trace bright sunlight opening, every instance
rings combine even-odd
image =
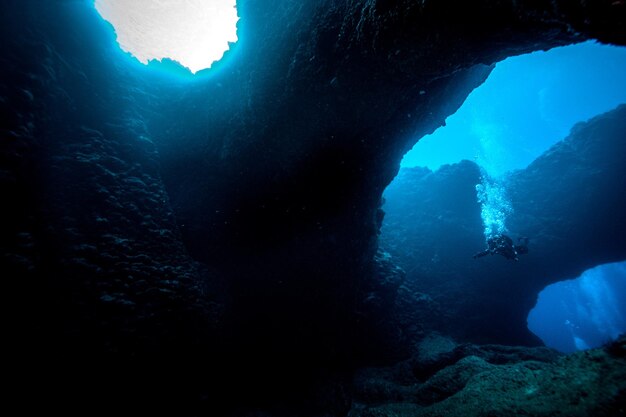
[[[102,17],[114,26],[120,47],[134,56],[145,65],[151,60],[171,59],[190,69],[192,73],[211,67],[214,62],[220,60],[231,44],[237,41],[236,25],[238,18],[235,0],[95,0],[95,6]]]

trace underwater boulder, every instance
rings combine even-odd
[[[394,395],[384,399],[378,398],[377,403],[355,402],[348,416],[357,417],[409,416],[413,417],[456,416],[488,416],[502,417],[514,415],[549,416],[554,415],[612,417],[622,414],[624,405],[623,397],[626,387],[624,378],[626,366],[623,355],[615,354],[623,348],[624,342],[623,338],[603,348],[564,356],[555,355],[551,360],[535,360],[532,350],[506,363],[494,364],[474,356],[468,356],[445,367],[416,388],[415,397],[409,400],[399,399]],[[483,350],[481,346],[472,346],[469,350]],[[509,349],[505,347],[490,346],[496,350]]]

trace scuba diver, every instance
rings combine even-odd
[[[505,257],[506,259],[518,261],[518,254],[528,254],[528,245],[529,239],[526,237],[519,237],[517,246],[513,244],[513,240],[509,237],[505,235],[497,235],[489,238],[487,241],[488,248],[474,255],[474,259],[489,255],[499,254]]]

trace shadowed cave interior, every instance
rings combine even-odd
[[[107,412],[186,416],[495,416],[528,415],[615,416],[624,414],[626,346],[623,336],[597,349],[565,355],[548,348],[526,327],[528,314],[547,285],[576,277],[589,268],[626,259],[624,173],[626,107],[620,105],[582,122],[525,167],[511,172],[502,180],[514,211],[507,217],[507,230],[531,237],[530,252],[514,263],[496,255],[474,261],[470,254],[485,247],[485,226],[475,188],[485,178],[476,162],[463,161],[436,169],[400,167],[401,160],[419,139],[436,131],[505,58],[587,41],[625,46],[624,2],[506,1],[463,2],[238,0],[238,41],[212,69],[193,76],[172,60],[142,65],[118,47],[113,30],[87,0],[5,0],[0,6],[2,45],[0,185],[4,197],[0,265],[7,287],[10,398],[25,412],[60,411],[69,416]]]

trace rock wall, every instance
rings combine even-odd
[[[626,222],[622,214],[626,209],[626,171],[621,161],[626,157],[626,148],[623,139],[626,134],[626,105],[621,105],[615,110],[575,126],[570,135],[532,163],[527,169],[514,172],[504,183],[515,212],[506,220],[512,237],[525,236],[530,238],[530,254],[521,256],[519,262],[509,261],[499,255],[473,260],[472,255],[485,247],[479,204],[476,198],[475,185],[480,182],[480,171],[475,164],[467,161],[432,172],[424,168],[404,169],[387,191],[386,217],[382,237],[383,246],[393,254],[401,267],[408,271],[405,285],[418,301],[413,304],[416,317],[408,315],[408,319],[431,324],[425,328],[436,329],[464,340],[486,343],[521,344],[532,345],[540,342],[526,328],[526,318],[540,291],[549,284],[579,276],[585,270],[600,264],[626,260]],[[404,307],[404,315],[412,308]]]
[[[141,71],[118,51],[106,27],[87,2],[4,2],[0,7],[2,39],[0,99],[1,112],[0,183],[3,204],[0,266],[4,282],[9,334],[6,342],[14,360],[15,399],[33,408],[45,404],[79,409],[83,403],[107,401],[112,408],[127,400],[140,404],[149,395],[155,408],[169,401],[164,392],[193,398],[194,392],[185,393],[182,384],[174,384],[189,359],[197,365],[214,341],[221,309],[213,290],[216,275],[190,257],[184,245],[161,176],[159,154],[145,126],[138,99],[146,95]],[[70,402],[69,393],[80,400]],[[149,376],[159,374],[158,383]]]
[[[361,326],[375,318],[367,301],[378,290],[371,263],[376,252],[382,191],[396,174],[401,157],[420,137],[435,130],[463,101],[470,91],[485,80],[493,63],[508,56],[587,39],[596,26],[591,21],[579,26],[579,13],[587,14],[582,8],[567,10],[552,2],[455,2],[447,3],[398,1],[310,2],[249,2],[240,2],[242,40],[220,72],[209,81],[170,95],[174,104],[163,110],[167,116],[149,125],[162,153],[163,175],[187,246],[195,258],[217,266],[228,278],[237,308],[236,327],[282,357],[297,350],[288,328],[307,327],[306,335],[297,333],[305,352],[328,352],[318,341],[334,339],[332,352],[322,362],[348,363],[365,352],[356,354],[361,347],[387,342],[388,338],[371,336],[388,330]],[[395,298],[379,296],[389,307]]]

